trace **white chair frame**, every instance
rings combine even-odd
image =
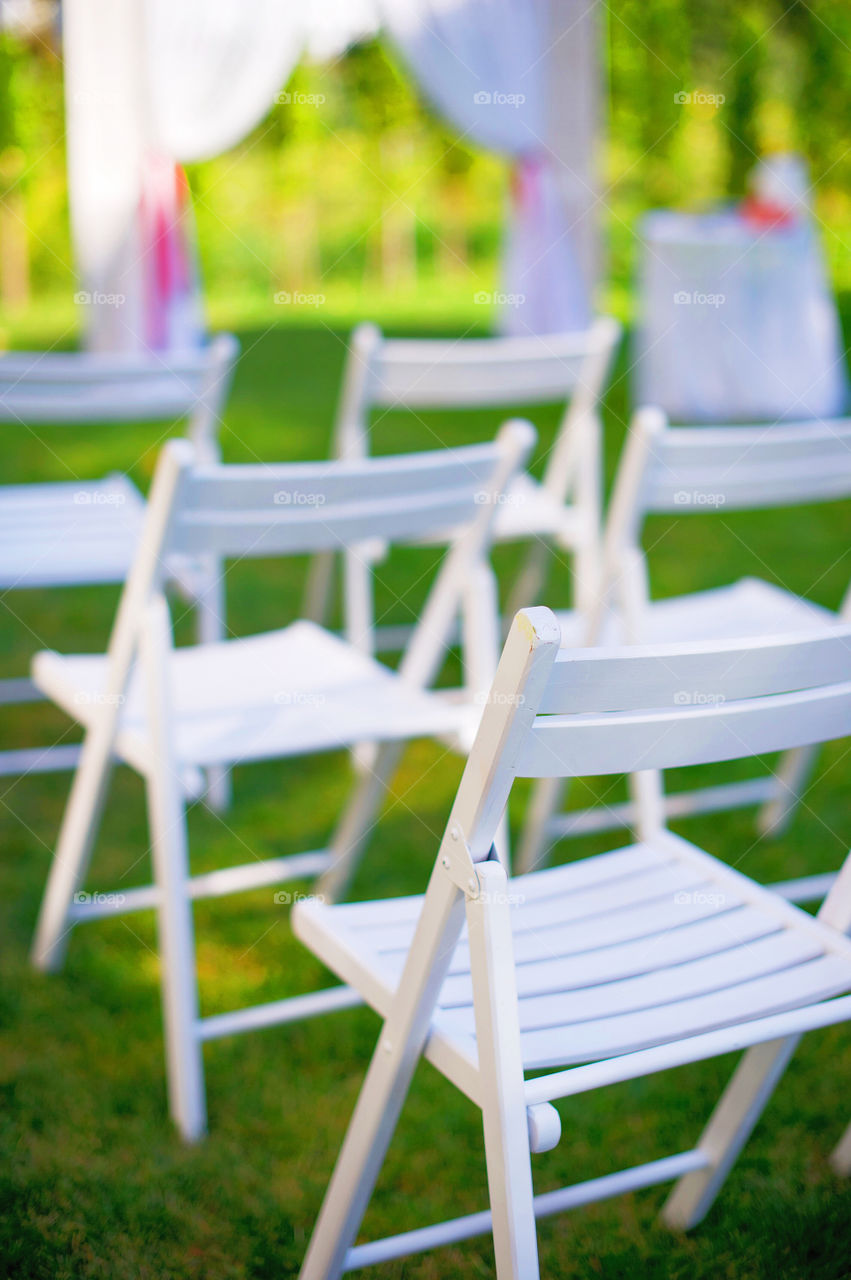
[[[677,1181],[662,1215],[670,1227],[686,1229],[702,1220],[756,1123],[803,1032],[851,1018],[851,855],[816,919],[668,831],[661,819],[638,846],[510,880],[493,853],[493,837],[516,777],[600,775],[705,762],[795,747],[851,733],[851,626],[829,635],[598,651],[560,649],[560,625],[549,609],[521,611],[509,635],[489,699],[423,899],[335,907],[298,903],[292,919],[297,934],[380,1013],[384,1024],[307,1252],[300,1280],[332,1280],[344,1272],[492,1231],[498,1280],[535,1280],[539,1275],[535,1218],[665,1181]],[[744,1057],[695,1148],[535,1197],[530,1155],[552,1149],[562,1136],[555,1100],[745,1048]],[[354,1244],[419,1059],[424,1056],[482,1110],[490,1209],[369,1243]],[[674,889],[681,884],[701,885],[716,902],[683,929]],[[681,707],[674,696],[683,687],[725,694],[724,704]],[[759,963],[756,944],[728,922],[741,911],[740,922],[758,920],[767,940]],[[673,952],[694,928],[702,939],[695,971]],[[851,1128],[832,1155],[837,1172],[851,1173]],[[622,937],[639,940],[610,965],[613,920]],[[656,888],[636,890],[649,849],[660,860],[649,871]],[[630,859],[638,860],[621,895],[617,879]]]
[[[0,423],[31,427],[46,424],[84,425],[187,420],[186,431],[199,456],[213,462],[219,458],[218,430],[239,351],[235,337],[220,333],[204,349],[168,356],[123,356],[102,354],[22,352],[0,356]],[[0,538],[0,589],[4,594],[13,590],[123,582],[132,562],[134,536],[141,530],[144,508],[142,497],[126,477],[118,475],[102,480],[0,486],[0,512],[9,523]],[[214,565],[176,567],[177,578],[197,607],[199,639],[212,641],[221,637],[224,620],[221,576]],[[72,769],[79,759],[79,744],[0,751],[0,777]],[[30,703],[43,700],[29,678],[0,679],[0,705]],[[102,553],[116,532],[103,515],[115,512],[118,505],[126,519],[127,554]],[[3,569],[3,543],[32,546],[32,564],[27,570]],[[228,798],[225,776],[211,778],[212,800],[221,808]],[[82,561],[79,547],[84,540],[91,548],[89,559]]]
[[[646,557],[640,541],[646,515],[766,509],[846,499],[851,495],[851,419],[826,422],[737,427],[670,427],[661,411],[646,408],[635,414],[618,469],[606,523],[600,593],[588,619],[560,617],[578,632],[577,641],[598,645],[611,608],[623,643],[647,642],[647,621],[652,611]],[[760,777],[666,794],[660,775],[646,771],[631,781],[632,799],[622,804],[601,804],[588,809],[563,812],[564,781],[547,778],[535,787],[518,853],[518,869],[526,871],[542,864],[551,845],[560,839],[634,824],[638,830],[655,822],[655,811],[662,805],[669,818],[760,805],[759,830],[778,835],[788,823],[807,782],[816,748],[804,748],[786,755],[777,771]],[[798,902],[823,897],[832,883],[833,875],[812,876],[773,887]],[[851,589],[835,615],[811,605],[814,626],[851,621]],[[793,606],[800,599],[784,591]]]
[[[338,458],[364,457],[370,453],[370,417],[372,410],[446,408],[457,409],[565,402],[565,411],[540,484],[526,474],[518,477],[495,520],[493,542],[535,540],[508,599],[508,615],[539,596],[553,547],[570,550],[574,557],[574,602],[580,610],[591,606],[598,588],[602,492],[602,432],[600,406],[622,330],[613,318],[601,317],[585,331],[517,338],[456,339],[386,339],[376,326],[362,323],[352,335],[335,429],[333,451]],[[384,549],[374,540],[344,556],[343,605],[346,637],[368,653],[402,648],[410,628],[375,625],[372,567]],[[329,614],[334,558],[327,554],[315,560],[305,608],[307,616],[325,623]],[[526,509],[518,527],[516,507]]]
[[[357,1004],[357,994],[340,987],[215,1016],[200,1017],[192,922],[192,901],[320,875],[319,892],[339,896],[356,865],[405,739],[451,732],[467,712],[480,717],[479,689],[486,691],[498,658],[499,636],[480,633],[472,651],[483,665],[467,667],[463,703],[443,692],[426,693],[444,658],[457,612],[476,618],[490,613],[491,572],[485,560],[495,503],[477,504],[478,492],[496,498],[527,458],[536,437],[528,423],[506,423],[493,444],[347,463],[228,466],[198,463],[188,441],[170,441],[160,455],[136,559],[124,589],[106,657],[99,662],[98,696],[84,699],[89,718],[80,762],[65,812],[36,930],[32,960],[39,969],[56,970],[62,963],[72,928],[79,922],[153,907],[158,912],[169,1102],[172,1116],[186,1141],[198,1140],[207,1128],[202,1049],[208,1040]],[[327,663],[345,661],[349,649],[369,684],[359,705],[351,674],[323,694],[324,720],[312,707],[320,696],[302,688],[305,717],[272,706],[283,683],[298,690],[298,669],[269,669],[240,721],[240,707],[203,664],[229,654],[231,678],[240,659],[252,680],[256,672],[255,637],[174,650],[163,586],[169,555],[241,557],[302,554],[362,540],[368,530],[386,538],[411,537],[451,522],[461,530],[443,562],[397,674],[313,625],[312,649],[324,638],[335,647]],[[185,811],[186,773],[209,767],[352,747],[352,700],[360,735],[366,726],[381,745],[372,771],[358,783],[327,848],[191,877]],[[86,875],[115,757],[134,767],[145,778],[154,869],[153,885],[80,903],[74,898]],[[34,659],[33,678],[71,714],[80,717],[80,694],[62,678],[83,660],[46,653]],[[182,738],[176,672],[181,659],[180,681],[187,688],[195,665],[201,701],[185,713],[186,728],[196,739]],[[131,714],[134,671],[138,668],[140,723]],[[413,704],[416,718],[401,723],[392,706]],[[262,737],[268,725],[278,726],[276,738]],[[319,739],[313,730],[318,718],[325,725]]]

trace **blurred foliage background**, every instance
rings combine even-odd
[[[317,293],[340,319],[373,311],[428,319],[473,311],[473,293],[493,286],[498,274],[501,230],[509,186],[506,161],[461,144],[419,98],[416,89],[382,41],[370,39],[328,64],[302,63],[261,125],[235,151],[191,168],[203,270],[213,320],[233,324],[273,314],[275,293],[297,294],[294,310],[316,306]],[[846,134],[851,8],[846,1],[708,0],[697,6],[677,0],[619,0],[603,9],[608,69],[608,141],[600,162],[610,281],[603,303],[628,318],[636,220],[644,209],[658,205],[686,207],[743,194],[750,166],[766,150],[799,149],[810,163],[815,207],[835,284],[844,289],[851,280],[847,239],[851,232],[851,155]],[[62,298],[71,317],[72,276],[64,171],[62,68],[58,45],[39,39],[26,44],[8,33],[0,39],[0,298],[5,323],[31,315],[34,303],[52,313]],[[675,102],[677,92],[723,95],[723,104]]]

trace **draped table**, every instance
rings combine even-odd
[[[656,210],[642,222],[639,274],[639,322],[634,349],[633,384],[635,403],[659,405],[673,420],[687,422],[838,417],[848,405],[848,383],[839,320],[813,224],[805,217],[771,227],[753,226],[732,208],[696,215]]]

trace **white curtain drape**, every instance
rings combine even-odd
[[[588,280],[583,277],[571,232],[568,201],[564,197],[564,178],[575,184],[575,173],[563,174],[564,162],[551,143],[553,90],[550,78],[553,64],[554,14],[561,0],[382,0],[382,17],[393,40],[426,95],[455,126],[461,137],[512,157],[515,163],[512,214],[507,238],[502,328],[509,333],[541,333],[583,327],[589,320]],[[586,8],[593,9],[592,0],[584,0]]]
[[[234,145],[263,117],[298,59],[305,39],[303,6],[273,0],[63,0],[63,23],[70,207],[88,344],[93,349],[130,351],[176,348],[195,344],[201,337],[200,298],[194,257],[192,215],[178,164],[215,155]]]

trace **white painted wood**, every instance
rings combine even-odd
[[[142,671],[146,687],[151,738],[155,764],[146,789],[155,884],[157,888],[158,926],[169,1108],[183,1140],[191,1143],[201,1138],[206,1130],[203,1063],[200,1044],[195,1031],[199,1016],[192,914],[188,891],[189,867],[187,833],[170,710],[172,693],[169,669],[171,626],[165,598],[154,595],[146,606],[140,639]]]
[[[223,333],[202,350],[173,356],[132,357],[61,353],[17,353],[0,356],[0,422],[25,427],[43,423],[74,425],[186,419],[186,431],[200,456],[210,461],[218,457],[217,432],[238,352],[237,340]],[[125,475],[112,475],[104,479],[0,486],[0,589],[7,590],[124,582],[133,561],[144,524],[144,500]],[[0,752],[0,774],[52,771],[75,766],[74,749],[64,747],[32,752]],[[221,638],[223,623],[223,601],[198,606],[202,639]],[[218,781],[218,803],[228,799],[224,779]],[[16,686],[4,685],[10,699]],[[0,681],[0,702],[7,701]],[[174,565],[174,575],[179,583],[182,575]],[[208,575],[218,578],[214,564]]]
[[[570,1209],[667,1181],[700,1164],[702,1157],[697,1152],[686,1152],[537,1196],[533,1202],[536,1218],[542,1218]],[[492,1229],[492,1216],[489,1210],[354,1247],[348,1251],[345,1270],[352,1270],[421,1252],[446,1244],[455,1243],[486,1233]]]
[[[497,1275],[500,1280],[531,1280],[539,1275],[529,1136],[524,1091],[524,1072],[518,1016],[510,917],[508,905],[508,879],[502,866],[493,860],[478,864],[479,892],[467,897],[466,913],[470,948],[476,1036],[481,1072],[484,1139]]]
[[[370,832],[402,744],[416,736],[449,735],[468,743],[483,710],[467,688],[455,699],[428,689],[442,662],[462,600],[469,596],[468,608],[484,610],[491,577],[481,568],[497,504],[476,502],[480,488],[496,496],[523,462],[535,438],[530,427],[508,423],[493,444],[417,458],[384,459],[290,467],[223,467],[198,456],[190,441],[169,441],[158,464],[137,555],[126,584],[106,656],[41,653],[33,663],[33,681],[88,731],[39,921],[33,959],[43,968],[60,964],[69,928],[104,915],[155,907],[159,913],[170,1106],[183,1137],[194,1142],[206,1129],[201,1041],[354,1003],[351,993],[304,996],[199,1022],[190,907],[196,898],[222,895],[319,873],[321,893],[341,893]],[[161,587],[170,556],[187,551],[187,519],[206,535],[197,545],[209,558],[215,528],[227,534],[215,550],[261,554],[257,531],[279,523],[285,503],[262,505],[294,476],[287,494],[304,493],[304,476],[323,488],[322,525],[335,544],[344,546],[354,505],[362,528],[368,503],[347,496],[364,482],[377,524],[388,514],[418,529],[424,517],[442,527],[448,504],[466,517],[436,577],[418,628],[397,672],[388,668],[306,620],[260,636],[172,648]],[[183,806],[187,774],[216,767],[225,773],[233,763],[349,748],[366,740],[380,743],[373,765],[356,789],[328,849],[271,859],[190,878]],[[155,859],[155,883],[108,900],[74,903],[92,848],[113,757],[130,764],[146,779]],[[314,548],[314,525],[297,510],[284,545],[298,552]],[[483,628],[477,641],[478,679],[490,678],[496,644]],[[469,1045],[445,1053],[462,1077],[470,1075]],[[244,538],[253,519],[255,543],[230,540],[232,527]],[[210,613],[213,637],[222,615],[217,602]],[[211,576],[206,582],[218,602],[222,598]],[[205,569],[210,576],[218,572],[215,555]]]
[[[618,470],[604,534],[601,578],[590,629],[580,616],[561,615],[565,645],[655,644],[662,640],[707,640],[753,638],[756,663],[762,645],[773,658],[778,639],[803,631],[828,632],[837,621],[836,615],[768,583],[747,579],[727,587],[660,601],[650,599],[646,565],[640,542],[643,520],[651,511],[684,515],[837,500],[851,495],[851,419],[774,426],[670,428],[660,411],[645,408],[635,415]],[[777,834],[788,823],[812,768],[815,752],[806,745],[791,751],[767,780],[768,792],[746,786],[664,794],[660,780],[645,778],[633,785],[633,800],[596,814],[561,815],[565,786],[555,777],[536,785],[520,844],[518,867],[541,866],[552,844],[563,837],[622,824],[649,831],[660,819],[662,801],[667,817],[715,811],[719,808],[761,803],[760,830]],[[683,671],[682,695],[692,697],[711,691],[696,689]]]
[[[496,541],[533,541],[511,597],[509,615],[538,598],[547,566],[547,548],[566,548],[575,556],[575,598],[580,609],[588,608],[599,579],[599,547],[602,494],[599,407],[620,335],[620,326],[610,318],[598,318],[587,331],[516,338],[472,339],[387,339],[372,325],[360,325],[352,335],[333,444],[334,456],[345,459],[368,456],[371,410],[481,407],[565,401],[565,412],[541,482],[524,473],[516,475],[496,513],[493,533]],[[347,635],[362,634],[368,653],[386,639],[364,621],[371,604],[371,563],[353,548],[344,581],[343,602]],[[326,550],[313,563],[308,590],[308,618],[327,621],[333,573]],[[446,530],[420,534],[418,541],[445,542],[452,524],[447,522]]]
[[[511,629],[425,897],[335,907],[315,900],[295,908],[294,930],[324,962],[388,1020],[301,1274],[311,1280],[493,1230],[498,1276],[537,1276],[535,1216],[669,1176],[679,1180],[666,1213],[671,1225],[688,1226],[705,1213],[786,1065],[799,1033],[851,1018],[851,855],[816,919],[658,824],[637,845],[510,879],[494,856],[493,837],[511,786],[548,723],[570,721],[580,742],[575,762],[560,760],[563,772],[623,772],[635,725],[647,726],[671,668],[700,656],[700,670],[718,673],[726,644],[661,645],[631,656],[644,665],[623,667],[624,650],[581,655],[583,706],[609,709],[562,716],[567,689],[554,615],[542,609],[519,613]],[[750,1049],[696,1149],[655,1165],[533,1198],[529,1135],[542,1150],[557,1140],[558,1123],[541,1107],[563,1097],[743,1048]],[[414,1065],[381,1087],[383,1054],[424,1055],[482,1109],[492,1211],[351,1248]],[[807,733],[817,740],[838,731],[830,697],[846,698],[851,657],[847,644],[811,671],[812,636],[783,640],[783,659],[738,677],[726,716],[762,714],[780,750]],[[684,703],[675,723],[691,725],[674,747],[688,765],[706,758],[702,706]],[[434,897],[447,880],[466,896],[466,923],[435,941],[445,922]],[[418,1037],[400,1049],[386,1029],[402,1012],[418,1019]],[[431,942],[429,1010],[423,1008],[423,935]],[[611,729],[605,746],[586,748],[591,723]],[[752,725],[738,743],[739,756],[754,750]],[[834,1155],[838,1169],[847,1167],[848,1137]],[[671,752],[666,720],[660,751]]]

